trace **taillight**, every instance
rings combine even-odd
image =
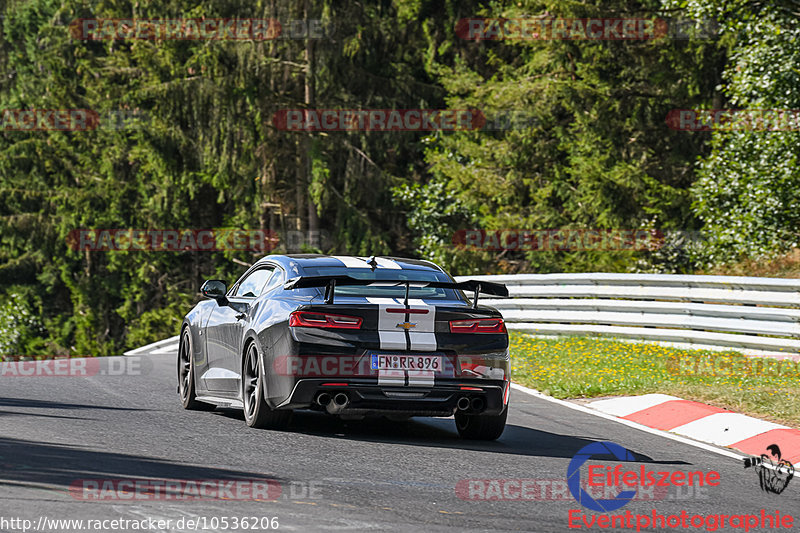
[[[358,317],[306,311],[295,311],[290,315],[289,326],[296,327],[309,327],[326,328],[349,329],[360,329],[362,322],[362,318]]]
[[[488,356],[478,356],[480,357],[458,355],[458,364],[460,368],[460,374],[462,378],[483,378],[496,380],[507,379],[508,361],[502,357]],[[462,389],[469,385],[463,384]]]
[[[489,319],[478,319],[456,320],[449,322],[451,333],[506,333],[506,329],[502,318],[491,318]]]

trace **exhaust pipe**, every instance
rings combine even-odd
[[[469,409],[470,405],[470,401],[468,397],[464,396],[460,398],[459,398],[457,402],[457,406],[458,410],[463,411]]]
[[[342,411],[349,403],[349,398],[346,393],[340,392],[335,395],[331,401],[327,404],[326,409],[329,414],[336,414]]]
[[[325,392],[322,392],[317,395],[316,399],[316,403],[319,405],[324,407],[328,405],[331,401],[332,400],[331,395]]]
[[[470,405],[472,409],[473,410],[477,412],[483,411],[485,407],[485,402],[483,398],[479,397],[476,397],[471,400]]]
[[[344,408],[349,404],[349,398],[347,394],[339,392],[335,395],[333,399],[335,405]]]

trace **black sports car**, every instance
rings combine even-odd
[[[461,437],[491,440],[499,437],[505,426],[508,409],[510,363],[507,332],[501,315],[496,309],[478,305],[478,293],[507,296],[506,286],[482,281],[457,282],[432,262],[400,258],[309,255],[272,255],[263,258],[245,272],[229,290],[222,280],[207,280],[200,291],[207,299],[188,312],[181,327],[178,361],[179,394],[185,409],[205,409],[217,406],[242,408],[249,427],[280,428],[287,425],[293,409],[315,409],[349,418],[379,415],[402,419],[414,416],[454,416]],[[464,295],[463,290],[471,292],[472,302]]]

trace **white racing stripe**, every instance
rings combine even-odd
[[[405,386],[405,371],[401,370],[378,370],[378,384],[388,386]]]
[[[432,387],[434,384],[434,371],[430,370],[407,370],[409,386],[415,386]]]
[[[411,347],[411,350],[420,351],[436,351],[437,347],[437,343],[435,333],[410,332],[409,335]]]
[[[418,351],[434,351],[438,348],[434,329],[436,308],[420,299],[409,299],[409,309],[428,311],[425,313],[409,314],[407,320],[404,312],[389,312],[388,309],[396,310],[405,308],[400,298],[378,298],[368,297],[367,301],[378,306],[378,330],[381,350]],[[434,371],[408,371],[409,386],[421,386],[430,387],[434,385]],[[405,371],[379,371],[379,385],[405,385]],[[402,326],[407,322],[412,326],[407,329]],[[387,374],[387,372],[399,372],[399,374]],[[399,376],[403,377],[402,383]]]
[[[386,258],[376,257],[376,261],[378,265],[378,267],[382,268],[397,269],[403,269],[400,265],[394,261]]]
[[[397,327],[397,324],[404,322],[404,315],[400,314],[389,313],[385,310],[389,308],[399,308],[403,306],[394,300],[389,298],[368,298],[369,303],[378,304],[378,330],[380,333],[387,332],[395,333],[396,332],[404,333],[403,329]]]
[[[428,311],[427,313],[421,314],[410,314],[409,321],[417,325],[408,331],[411,333],[419,332],[424,333],[433,333],[434,331],[436,307],[430,306],[420,299],[409,299],[409,309]]]
[[[436,336],[434,332],[436,310],[435,306],[430,306],[420,299],[409,299],[409,307],[412,309],[420,309],[427,310],[428,314],[409,314],[409,322],[416,324],[414,328],[409,330],[410,349],[417,351],[435,351],[437,348],[437,343]]]
[[[408,338],[410,346],[406,343],[406,330],[401,326],[407,322],[405,313],[389,312],[388,309],[400,309],[404,307],[397,299],[383,298],[368,298],[369,303],[378,304],[378,329],[381,349],[399,350],[434,351],[438,348],[434,331],[435,319],[435,307],[427,305],[420,299],[409,300],[409,308],[428,311],[423,314],[409,314],[408,323],[414,326],[408,328]]]
[[[388,350],[406,350],[406,340],[404,332],[395,328],[395,323],[390,323],[390,318],[396,318],[385,312],[386,307],[396,307],[400,305],[395,299],[382,297],[367,297],[368,302],[379,306],[378,316],[379,320],[378,325],[378,330],[380,342],[380,348]]]
[[[406,339],[404,331],[379,331],[380,344],[380,348],[384,350],[406,350]]]
[[[331,256],[335,259],[343,263],[345,267],[350,268],[368,268],[370,267],[365,260],[356,257],[346,256]]]
[[[372,268],[367,262],[369,258],[365,257],[337,256],[331,256],[335,259],[340,261],[348,268]],[[390,259],[379,257],[375,257],[378,268],[397,269],[402,269],[401,265]]]
[[[380,305],[403,305],[395,299],[386,297],[367,297],[367,301],[370,303]]]

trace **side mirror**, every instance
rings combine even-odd
[[[204,297],[215,299],[223,305],[225,305],[220,301],[227,301],[226,295],[227,291],[227,286],[225,282],[220,280],[206,280],[200,290]]]

